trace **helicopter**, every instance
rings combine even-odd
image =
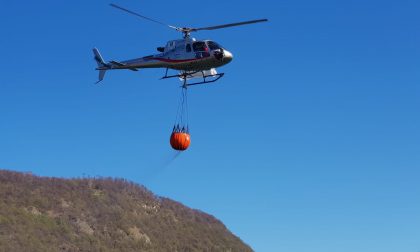
[[[175,30],[183,34],[183,38],[174,40],[168,41],[165,47],[157,47],[158,54],[122,61],[117,61],[113,60],[105,62],[98,49],[93,47],[94,58],[97,64],[96,70],[100,71],[97,83],[101,82],[104,78],[106,71],[110,70],[125,69],[133,71],[137,71],[144,68],[166,68],[166,74],[160,79],[179,78],[183,83],[182,87],[186,88],[189,86],[214,82],[224,76],[224,73],[217,73],[217,68],[227,64],[233,60],[233,54],[224,48],[216,42],[211,40],[198,40],[190,36],[191,33],[203,30],[213,30],[268,21],[267,19],[262,19],[198,28],[172,26],[150,18],[122,7],[112,3],[111,2],[110,6],[146,20],[165,26]],[[168,69],[179,71],[179,74],[168,75]],[[189,84],[188,81],[195,78],[203,79]]]

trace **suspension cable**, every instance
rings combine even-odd
[[[189,118],[188,103],[188,96],[187,89],[186,87],[184,92],[185,96],[185,107],[186,123],[186,130],[188,134],[189,132]]]

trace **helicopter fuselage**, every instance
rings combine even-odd
[[[159,47],[158,49],[161,53],[119,62],[115,61],[110,61],[102,65],[98,64],[97,70],[127,69],[136,71],[137,69],[146,68],[167,68],[186,72],[193,71],[202,71],[220,67],[232,61],[233,57],[231,53],[213,41],[209,40],[202,40],[198,41],[193,38],[185,38],[183,39],[169,41],[165,47]]]

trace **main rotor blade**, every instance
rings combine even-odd
[[[109,5],[115,8],[119,9],[128,13],[144,19],[157,23],[161,25],[163,25],[174,29],[179,30],[180,28],[166,24],[161,22],[147,17],[139,14],[130,10],[126,9],[115,4],[112,3]]]
[[[198,28],[191,28],[191,31],[208,30],[212,30],[224,28],[235,26],[245,25],[250,24],[261,22],[265,22],[269,20],[267,19],[261,19],[257,20],[253,20],[241,22],[235,23],[226,24],[222,25],[206,27]]]

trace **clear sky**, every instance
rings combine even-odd
[[[234,54],[233,62],[219,70],[227,74],[214,85],[196,87],[189,89],[190,121],[192,143],[190,149],[171,162],[174,153],[168,144],[180,92],[178,79],[159,81],[164,69],[108,72],[101,85],[94,85],[98,75],[91,48],[97,46],[106,60],[121,60],[152,54],[169,40],[181,37],[175,31],[141,20],[108,6],[108,1],[3,1],[0,10],[0,168],[31,172],[39,175],[67,177],[98,176],[118,176],[143,184],[158,195],[168,197],[216,216],[232,231],[257,251],[318,252],[420,252],[420,1],[361,0],[351,1],[270,0],[250,1],[136,1],[120,0],[115,3],[170,24],[180,26],[206,26],[268,17],[270,22],[221,30],[196,33],[193,37],[216,40]]]

